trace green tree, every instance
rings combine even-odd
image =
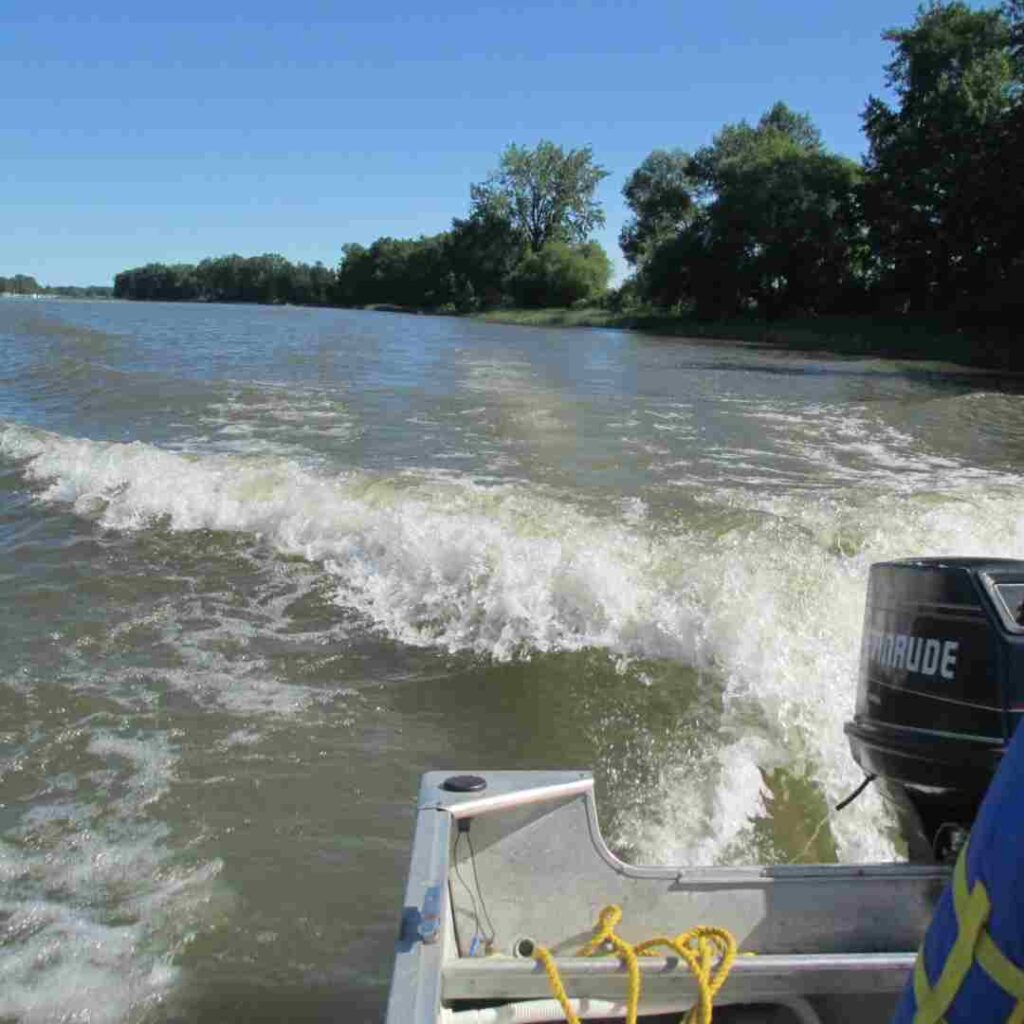
[[[753,126],[744,121],[724,126],[709,145],[697,150],[689,167],[697,196],[705,204],[713,200],[723,191],[735,185],[737,173],[741,175],[752,162],[769,160],[775,157],[802,154],[823,153],[824,149],[819,131],[807,115],[792,111],[785,103],[777,102]]]
[[[347,243],[342,246],[342,255],[337,271],[336,299],[340,305],[350,307],[368,304],[371,300],[367,299],[372,287],[373,275],[373,265],[367,248],[359,243]]]
[[[692,221],[695,211],[694,196],[695,182],[690,173],[691,156],[681,150],[659,150],[652,152],[628,178],[621,192],[632,214],[620,233],[619,243],[627,262],[635,266],[644,262],[654,249],[671,240]]]
[[[0,293],[6,293],[20,295],[38,294],[46,290],[33,276],[22,274],[16,274],[9,278],[0,277]]]
[[[597,299],[606,291],[612,268],[607,255],[598,243],[588,242],[575,245],[555,240],[549,242],[538,251],[528,253],[516,268],[510,279],[511,291],[516,304],[527,307],[566,307],[578,302]]]
[[[637,285],[644,298],[661,305],[690,304],[703,316],[713,317],[749,310],[771,317],[793,312],[833,310],[849,303],[863,273],[866,248],[857,195],[861,171],[854,162],[826,152],[817,129],[807,116],[776,102],[754,126],[744,122],[724,126],[709,145],[698,150],[688,162],[682,154],[652,153],[626,184],[634,219],[626,226],[624,250],[637,269]]]
[[[245,301],[243,293],[243,267],[246,260],[236,253],[224,256],[202,260],[197,267],[197,276],[201,297],[208,301],[231,303]]]
[[[703,275],[698,274],[694,283],[701,286],[695,297],[713,312],[728,312],[750,306],[769,317],[798,312],[835,310],[856,286],[859,271],[863,266],[864,238],[856,195],[862,172],[853,161],[812,148],[781,145],[770,137],[764,147],[753,145],[743,159],[731,158],[714,201],[708,206],[699,237],[705,244]],[[711,285],[718,293],[708,294]]]
[[[1021,81],[1012,19],[1019,17],[1020,4],[1011,4],[1006,10],[974,9],[959,0],[922,7],[912,27],[887,31],[883,37],[894,45],[893,58],[887,67],[887,83],[897,95],[895,107],[871,96],[862,117],[870,148],[866,163],[865,209],[887,299],[892,305],[917,310],[941,310],[969,304],[1004,280],[1021,249],[1019,93]]]
[[[441,233],[431,236],[422,236],[410,244],[406,257],[406,268],[399,292],[402,305],[429,310],[436,309],[450,302],[452,297],[447,261],[448,247],[448,233]]]
[[[145,300],[174,301],[190,301],[200,296],[195,266],[188,264],[170,264],[152,263],[119,273],[115,278],[114,293],[116,297]]]
[[[608,172],[594,163],[592,149],[588,146],[567,151],[550,141],[542,140],[533,150],[512,143],[502,153],[498,169],[482,183],[471,186],[472,213],[507,219],[533,252],[537,252],[549,241],[583,242],[605,222],[604,214],[593,194]]]
[[[412,309],[435,309],[452,301],[452,286],[447,259],[448,234],[443,234],[415,239],[378,238],[368,248],[358,244],[345,244],[337,278],[337,300],[344,306],[396,305]]]
[[[117,297],[142,300],[283,303],[322,305],[333,300],[336,284],[335,273],[319,263],[313,266],[301,263],[294,264],[278,254],[268,254],[247,258],[232,254],[227,256],[204,259],[198,265],[186,264],[169,265],[154,263],[120,272],[115,278],[114,293]]]
[[[322,306],[331,304],[334,300],[334,295],[336,287],[336,275],[334,271],[318,260],[309,270],[310,290],[310,300],[312,304]]]
[[[465,219],[454,219],[448,238],[446,261],[448,270],[452,277],[452,301],[459,309],[468,310],[498,306],[507,299],[509,282],[512,273],[525,254],[526,248],[521,235],[516,230],[509,219],[491,207],[480,207]]]
[[[243,259],[237,264],[236,275],[239,302],[275,304],[287,300],[288,282],[291,266],[281,254],[267,253],[261,255]]]

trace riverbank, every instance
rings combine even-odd
[[[820,352],[850,357],[911,360],[949,363],[978,369],[1024,372],[1024,351],[1014,333],[1007,329],[1000,332],[976,333],[953,329],[939,317],[827,316],[782,319],[769,322],[754,318],[736,317],[713,321],[649,310],[612,311],[601,307],[528,309],[522,308],[501,308],[475,313],[463,313],[382,303],[355,307],[312,306],[308,308],[352,308],[372,312],[435,316],[460,316],[485,322],[529,327],[618,329],[641,332],[659,336],[717,340],[802,352]],[[226,303],[230,305],[267,305],[263,303]]]
[[[797,351],[822,351],[848,356],[931,360],[991,368],[1020,368],[1022,362],[1008,338],[973,336],[953,330],[941,322],[924,318],[842,317],[792,318],[770,322],[745,318],[705,321],[690,317],[643,311],[616,312],[597,307],[577,309],[501,309],[473,315],[487,322],[543,327],[582,327],[632,330],[667,336],[729,340]]]

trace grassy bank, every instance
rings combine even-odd
[[[507,309],[478,314],[477,318],[490,322],[542,327],[591,327],[635,330],[665,336],[730,340],[787,350],[827,352],[850,356],[934,360],[974,366],[1020,368],[1024,364],[1011,338],[978,337],[951,330],[938,320],[871,317],[823,317],[786,319],[770,322],[744,318],[707,322],[690,317],[643,311],[615,312],[595,307],[579,309]]]

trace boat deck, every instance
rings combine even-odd
[[[799,1021],[843,1022],[854,1007],[863,1019],[884,1019],[901,990],[947,874],[944,868],[906,864],[687,868],[629,866],[613,856],[601,837],[588,773],[483,772],[487,788],[481,793],[453,793],[443,789],[447,773],[430,773],[423,779],[412,861],[388,1018],[389,1024],[434,1024],[442,1020],[473,1022],[463,1011],[494,1003],[551,1000],[548,978],[538,963],[517,953],[535,943],[551,948],[571,998],[622,1002],[626,991],[626,970],[615,956],[581,957],[574,955],[591,937],[600,908],[612,903],[623,908],[617,933],[630,944],[706,924],[727,928],[738,940],[740,952],[715,1006],[776,1005]],[[697,999],[697,981],[676,956],[641,958],[642,1007],[684,1009]]]

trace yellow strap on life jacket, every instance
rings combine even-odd
[[[913,975],[913,986],[917,1008],[913,1024],[945,1024],[944,1015],[955,999],[973,963],[977,963],[996,984],[1015,1000],[1015,1005],[1005,1024],[1024,1024],[1024,971],[1003,954],[985,927],[991,912],[991,903],[985,884],[979,878],[972,888],[968,888],[966,864],[969,846],[969,841],[961,851],[954,870],[952,882],[953,907],[957,924],[957,936],[947,956],[936,984],[931,987],[924,962],[924,946],[919,952]]]

